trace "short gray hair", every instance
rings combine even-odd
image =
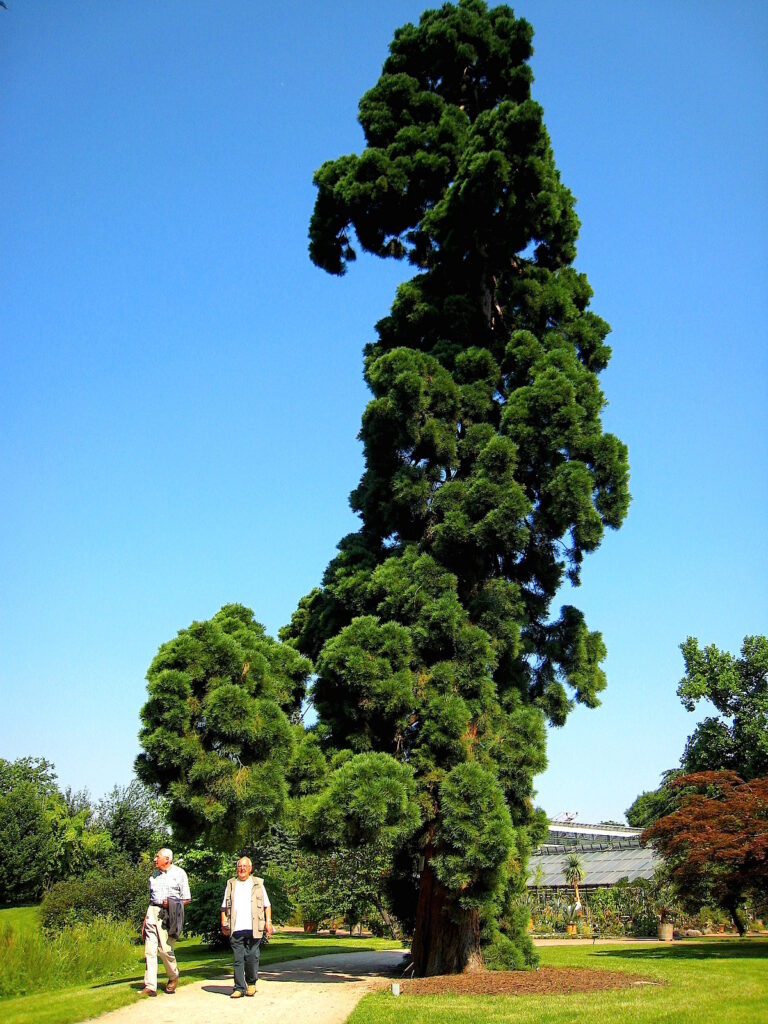
[[[157,852],[160,854],[166,856],[171,863],[173,860],[173,851],[169,848],[162,848]]]

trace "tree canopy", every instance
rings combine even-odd
[[[415,779],[418,826],[407,800],[399,805],[402,840],[411,831],[390,882],[397,915],[415,926],[413,954],[417,974],[460,969],[477,954],[480,931],[490,942],[506,888],[520,886],[526,854],[542,828],[532,804],[532,779],[545,765],[545,724],[563,725],[575,702],[594,708],[605,685],[603,641],[572,604],[552,615],[552,602],[564,580],[578,585],[584,555],[598,548],[606,528],[619,527],[629,506],[627,448],[600,424],[605,400],[597,379],[609,360],[608,324],[588,308],[593,293],[585,276],[573,267],[578,226],[573,197],[559,177],[539,104],[531,98],[532,27],[504,5],[490,9],[480,0],[459,0],[397,30],[378,82],[359,101],[365,150],[324,163],[314,176],[318,192],[310,226],[310,256],[332,275],[345,273],[357,250],[408,261],[418,272],[399,287],[390,313],[377,324],[377,339],[365,348],[365,378],[373,394],[361,420],[366,470],[350,498],[362,527],[342,540],[319,588],[304,598],[282,637],[316,662],[314,694],[322,749],[383,757],[406,767]],[[345,788],[331,785],[322,797],[324,813],[344,813]],[[526,945],[520,931],[505,940],[519,951]]]
[[[168,843],[168,831],[165,820],[165,808],[162,801],[158,800],[151,788],[135,779],[127,787],[116,786],[97,803],[96,816],[99,823],[110,835],[114,848],[132,863],[138,862],[143,854],[148,855]]]
[[[698,725],[688,740],[681,761],[681,768],[688,773],[723,769],[734,771],[745,780],[768,775],[768,636],[746,636],[738,658],[711,645],[701,651],[697,639],[689,637],[681,647],[687,669],[676,691],[687,710],[693,711],[701,700],[709,700],[719,713],[718,717],[710,716]]]
[[[81,796],[62,793],[59,788],[54,765],[44,758],[26,757],[10,762],[0,758],[0,904],[38,900],[44,887],[68,876],[84,874],[97,863],[112,855],[114,847],[109,833],[93,819],[92,808]]]
[[[745,636],[739,658],[710,644],[702,650],[697,639],[689,636],[681,646],[686,672],[678,684],[677,693],[687,711],[694,711],[701,700],[708,700],[720,714],[703,719],[687,739],[679,767],[665,772],[660,788],[639,795],[626,813],[629,824],[644,828],[676,809],[685,790],[673,782],[683,774],[722,770],[736,772],[744,781],[768,775],[768,636]]]
[[[233,604],[161,647],[150,667],[137,773],[166,794],[176,833],[236,845],[289,806],[304,843],[321,852],[375,848],[393,862],[386,878],[390,905],[407,930],[414,930],[413,959],[417,975],[461,970],[479,955],[481,937],[495,962],[521,966],[535,959],[523,918],[509,902],[524,886],[527,853],[546,828],[533,804],[532,778],[546,766],[545,724],[562,725],[576,702],[594,708],[605,685],[603,640],[574,605],[551,608],[561,583],[579,584],[583,556],[599,546],[606,528],[619,527],[629,507],[627,448],[600,423],[605,400],[597,379],[609,360],[608,324],[590,309],[591,287],[573,265],[578,226],[573,197],[560,180],[539,105],[531,97],[531,26],[503,5],[489,10],[483,0],[458,0],[396,30],[380,79],[359,103],[365,150],[324,163],[314,176],[318,194],[310,225],[310,256],[319,267],[340,275],[360,250],[409,262],[417,273],[399,287],[389,315],[377,324],[377,339],[365,348],[365,378],[373,395],[362,417],[365,470],[350,499],[361,529],[342,539],[320,585],[302,600],[278,643],[267,638],[249,610]],[[305,733],[297,720],[311,666],[317,725]]]
[[[740,934],[745,930],[742,906],[746,897],[755,896],[764,903],[768,884],[768,777],[745,781],[733,772],[723,770],[693,773],[676,778],[671,785],[684,791],[680,806],[644,831],[642,837],[643,842],[652,842],[664,858],[680,894],[698,904],[714,903],[729,911]]]
[[[283,814],[289,795],[289,778],[297,744],[297,723],[311,665],[296,651],[269,638],[250,610],[238,604],[225,605],[211,620],[193,623],[159,649],[147,672],[149,697],[141,712],[140,740],[144,749],[135,762],[140,780],[161,790],[168,798],[169,818],[179,839],[204,836],[224,847],[235,849],[247,836]]]

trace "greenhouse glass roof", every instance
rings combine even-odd
[[[640,830],[619,826],[583,825],[574,823],[551,822],[548,838],[529,859],[527,886],[532,887],[571,887],[564,879],[564,871],[569,857],[578,853],[584,867],[585,874],[580,886],[585,887],[613,885],[621,879],[650,878],[659,862],[658,856],[651,847],[644,848],[639,845]]]

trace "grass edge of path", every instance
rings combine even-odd
[[[137,973],[123,979],[100,981],[87,985],[34,993],[0,1000],[0,1014],[4,1024],[77,1024],[140,1000],[142,970],[140,966]],[[261,961],[264,967],[291,960],[297,960],[315,956],[398,948],[402,944],[386,939],[341,939],[292,935],[277,935],[264,950]],[[228,950],[207,950],[197,940],[186,940],[177,946],[181,987],[212,977],[228,978],[232,971],[232,958]],[[160,966],[158,999],[167,998],[162,990],[165,982]]]

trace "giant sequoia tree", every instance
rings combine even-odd
[[[365,349],[365,376],[373,395],[361,421],[366,470],[350,499],[362,526],[341,542],[319,588],[303,599],[283,637],[315,661],[318,735],[339,766],[305,818],[317,840],[372,838],[378,823],[388,826],[396,855],[390,894],[399,917],[414,927],[413,957],[416,974],[461,970],[477,956],[482,939],[495,944],[494,956],[516,964],[525,959],[524,940],[505,900],[524,884],[525,857],[541,825],[531,802],[533,776],[545,767],[545,723],[562,725],[575,701],[594,708],[604,684],[602,639],[571,604],[553,615],[552,602],[565,579],[578,585],[583,555],[598,548],[605,528],[620,526],[629,503],[626,447],[600,425],[604,399],[597,378],[609,361],[608,324],[589,309],[591,286],[573,266],[578,225],[573,198],[556,169],[540,106],[531,99],[531,27],[503,5],[489,10],[481,0],[459,0],[397,30],[379,82],[360,100],[359,117],[367,143],[362,153],[327,162],[316,172],[317,200],[310,228],[310,255],[320,268],[341,275],[360,250],[410,262],[416,275],[399,287],[390,314],[377,325],[377,340]],[[408,789],[394,765],[405,766],[416,785]],[[382,813],[366,816],[366,793]]]
[[[210,621],[195,622],[160,647],[147,672],[148,698],[141,712],[142,727],[139,736],[143,750],[136,760],[137,777],[166,795],[175,837],[185,840],[203,837],[230,851],[260,833],[284,814],[291,792],[292,771],[302,748],[303,731],[297,722],[311,665],[293,649],[270,639],[248,608],[232,603],[223,607]]]

